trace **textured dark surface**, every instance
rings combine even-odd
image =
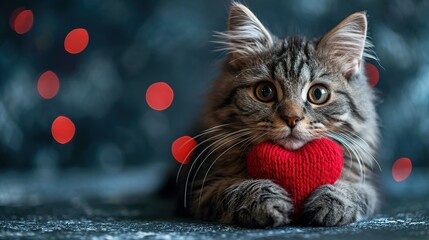
[[[174,199],[154,197],[153,190],[159,187],[160,183],[154,176],[163,173],[163,167],[153,166],[149,168],[128,170],[125,174],[106,176],[91,172],[67,172],[59,178],[53,177],[40,181],[40,177],[13,174],[0,177],[0,239],[20,238],[41,239],[57,239],[61,238],[78,239],[242,239],[282,239],[286,238],[311,239],[429,239],[429,190],[418,186],[426,186],[429,179],[427,174],[414,173],[415,178],[407,179],[404,183],[402,192],[407,194],[384,196],[384,206],[380,213],[372,218],[343,227],[327,228],[290,226],[273,229],[244,229],[233,226],[199,222],[192,219],[177,218],[174,214]]]
[[[407,201],[406,205],[402,202],[391,202],[387,205],[390,210],[385,213],[366,220],[343,227],[328,228],[310,227],[284,227],[273,229],[245,229],[229,226],[197,222],[186,219],[178,219],[173,217],[161,216],[156,211],[165,212],[167,203],[156,199],[144,204],[133,204],[120,202],[91,201],[75,199],[67,202],[44,204],[33,206],[0,207],[0,238],[25,237],[43,239],[74,238],[113,239],[138,239],[142,238],[153,239],[272,239],[283,239],[287,237],[317,239],[429,239],[429,203],[427,199],[418,201],[414,200]]]

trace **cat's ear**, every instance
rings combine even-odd
[[[344,76],[348,79],[359,71],[362,66],[363,58],[365,54],[365,47],[367,39],[367,20],[365,12],[358,12],[349,16],[342,21],[335,27],[323,36],[319,41],[317,45],[318,50],[327,54],[340,66]]]
[[[232,60],[238,60],[244,57],[262,52],[273,46],[273,40],[271,35],[258,19],[248,8],[241,4],[233,1],[229,14],[228,23],[228,32],[222,33],[220,37],[224,38],[224,43],[232,58]]]

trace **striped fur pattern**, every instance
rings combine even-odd
[[[201,121],[201,133],[196,136],[198,143],[191,162],[181,174],[184,192],[182,203],[195,217],[248,227],[272,227],[290,224],[294,206],[289,193],[268,179],[254,180],[247,176],[245,160],[246,153],[252,145],[265,141],[272,141],[288,149],[296,149],[316,138],[329,137],[343,146],[345,163],[340,179],[333,185],[325,185],[318,188],[304,204],[302,223],[324,226],[336,226],[352,223],[374,213],[378,205],[378,198],[374,183],[374,173],[377,169],[377,163],[374,157],[378,142],[377,116],[374,105],[375,98],[373,90],[367,82],[362,65],[364,56],[373,57],[365,48],[368,44],[366,40],[367,21],[365,13],[356,13],[347,18],[320,39],[308,40],[302,37],[291,37],[280,39],[269,33],[249,9],[238,3],[233,3],[229,15],[229,30],[219,36],[229,54],[223,64],[220,75],[215,79]],[[316,85],[326,86],[330,94],[329,100],[322,104],[313,104],[309,98],[309,90]],[[255,89],[262,82],[269,82],[276,93],[275,98],[267,102],[259,100]],[[290,127],[287,122],[290,116],[300,116],[295,127]]]

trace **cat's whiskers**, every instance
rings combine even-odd
[[[369,152],[371,148],[369,144],[361,137],[357,134],[351,131],[347,131],[345,128],[344,130],[340,130],[345,134],[350,134],[354,136],[360,140],[360,141],[351,137],[351,140],[355,141],[356,145],[358,145],[361,149],[364,154],[368,157],[369,157],[370,162],[369,163],[371,166],[371,170],[373,166],[373,162],[375,162],[377,165],[380,171],[381,171],[381,167],[379,163],[371,153]],[[365,145],[362,145],[363,144]]]
[[[349,154],[352,161],[353,161],[353,156],[354,154],[355,159],[357,162],[359,167],[360,175],[360,180],[363,182],[365,182],[365,176],[364,169],[363,169],[361,161],[360,156],[357,152],[353,144],[346,139],[338,133],[334,132],[328,132],[327,135],[332,138],[338,141],[347,149],[350,149]],[[350,151],[353,153],[352,155],[351,153],[350,155]]]
[[[240,148],[241,150],[245,150],[249,145],[253,143],[253,141],[259,138],[260,136],[256,134],[251,134],[255,136],[251,137],[246,138],[249,139],[243,144],[247,144],[245,145]],[[202,161],[200,165],[196,171],[192,180],[191,187],[192,190],[193,188],[194,182],[198,172],[200,168],[208,158],[210,154],[214,152],[218,149],[214,149],[214,150],[210,151],[212,152],[207,156],[206,156],[204,160]],[[219,148],[221,146],[217,147]]]
[[[247,139],[252,137],[248,137],[234,144],[221,153],[211,164],[205,174],[200,188],[199,201],[198,206],[199,208],[200,204],[202,192],[204,188],[204,184],[208,174],[210,171],[215,162],[222,156],[227,152],[233,148],[234,147],[243,142],[249,140]],[[222,144],[222,146],[223,146],[227,144],[232,141],[230,141]]]
[[[342,131],[350,140],[352,142],[358,147],[361,149],[362,154],[363,154],[367,157],[364,159],[368,159],[369,161],[364,162],[367,163],[370,165],[371,169],[373,169],[373,163],[374,161],[377,165],[380,171],[381,171],[381,167],[378,162],[375,158],[369,151],[370,151],[370,147],[369,144],[366,143],[366,141],[356,134],[352,132],[348,132],[351,134],[352,134],[358,138],[358,139],[356,139],[352,137],[347,135],[347,134],[344,129],[344,131]],[[360,141],[358,141],[359,138]]]
[[[211,169],[216,162],[221,157],[230,150],[236,146],[244,142],[248,141],[250,137],[248,138],[247,138],[238,142],[231,146],[219,155],[211,164],[207,170],[205,175],[203,179],[200,191],[198,203],[198,209],[200,206],[202,193],[204,188],[204,184],[207,177]],[[268,134],[268,132],[265,133],[260,135],[256,135],[256,138],[252,141],[254,141],[259,138],[261,138]],[[253,137],[255,137],[254,135]]]
[[[348,144],[340,139],[339,139],[335,136],[333,136],[333,132],[332,134],[328,134],[328,136],[332,138],[342,144],[347,151],[348,152],[348,156],[352,157],[352,154],[349,149]],[[352,166],[352,162],[350,160],[349,164],[349,168],[350,170]]]
[[[195,147],[194,146],[193,150],[205,143],[211,140],[218,138],[220,138],[210,144],[204,149],[200,152],[198,156],[194,159],[188,172],[185,183],[184,206],[186,207],[187,192],[189,179],[193,168],[195,165],[199,157],[207,150],[212,146],[236,134],[238,134],[242,132],[248,131],[248,129],[241,129],[233,132],[227,133],[228,134],[223,133],[216,135],[204,140]]]
[[[354,152],[350,152],[352,151],[347,141],[345,141],[342,137],[338,136],[334,133],[329,133],[326,135],[333,139],[337,141],[341,144],[342,144],[345,149],[347,150],[348,154],[348,155],[351,159],[349,168],[351,169],[352,165],[353,158]]]
[[[211,150],[204,158],[199,165],[194,174],[194,177],[192,178],[191,187],[191,191],[192,191],[195,179],[197,176],[200,169],[204,164],[207,159],[215,152],[226,144],[237,140],[247,135],[249,135],[252,133],[246,129],[247,131],[237,134],[234,137],[234,138],[227,141],[223,142],[226,138],[215,142],[206,148],[205,150],[211,148],[213,144],[215,146],[217,146]],[[197,161],[201,154],[200,155],[193,161]]]
[[[255,136],[255,138],[250,139],[245,143],[246,144],[242,146],[241,149],[242,150],[244,150],[245,151],[249,145],[253,143],[253,141],[257,139],[258,134],[254,134]]]
[[[350,164],[355,159],[358,164],[360,173],[359,175],[362,182],[363,179],[363,175],[362,166],[360,162],[360,160],[355,150],[354,149],[353,145],[347,141],[347,140],[342,137],[336,134],[334,135],[330,135],[330,137],[336,140],[342,144],[347,150],[349,154],[351,160]],[[351,164],[350,168],[352,166]],[[351,150],[351,154],[350,152]]]
[[[366,166],[365,162],[362,157],[361,153],[362,153],[360,149],[361,149],[359,144],[354,141],[353,138],[352,138],[346,134],[340,132],[336,134],[338,134],[348,141],[353,149],[357,155],[357,156],[359,163],[360,168],[362,173],[363,183],[365,183],[366,179],[366,168],[362,166]]]
[[[194,136],[183,143],[179,149],[186,145],[190,142],[194,140],[196,140],[208,134],[210,134],[219,131],[223,129],[222,127],[224,127],[233,124],[222,124],[207,129],[203,131],[199,134],[195,136]],[[195,150],[198,147],[205,142],[210,140],[219,136],[220,135],[214,135],[206,140],[197,144],[188,152],[184,159],[188,159],[190,156]],[[181,163],[181,165],[178,170],[176,177],[176,183],[178,183],[180,174],[183,167],[186,163]]]

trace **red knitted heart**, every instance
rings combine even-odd
[[[269,142],[264,142],[253,147],[247,155],[247,168],[249,176],[256,179],[270,179],[281,186],[289,192],[292,196],[294,203],[295,215],[300,212],[303,202],[317,187],[326,184],[333,184],[340,176],[343,164],[342,149],[338,144],[328,139],[324,138],[311,141],[298,150],[292,151],[287,150],[280,146]]]

